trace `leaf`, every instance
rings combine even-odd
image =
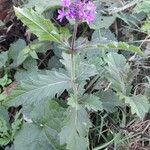
[[[6,109],[2,107],[0,107],[0,145],[6,145],[10,142],[11,138],[9,132],[9,119],[8,114]]]
[[[43,72],[43,70],[39,70],[37,65],[37,61],[36,60],[31,58],[32,57],[28,57],[24,62],[23,64],[23,68],[17,70],[17,73],[16,71],[14,78],[15,76],[15,80],[20,82],[21,80],[25,80],[30,79],[31,76],[35,76],[39,73]]]
[[[36,106],[31,113],[31,115],[33,122],[36,122],[36,124],[32,123],[33,124],[25,124],[23,127],[23,128],[18,134],[15,139],[15,150],[19,150],[21,146],[23,150],[64,150],[64,147],[60,146],[59,142],[59,138],[58,133],[60,132],[62,125],[62,123],[65,117],[64,113],[65,109],[63,108],[55,101],[49,100],[51,101],[43,101],[37,104]]]
[[[138,95],[130,97],[125,97],[125,102],[129,104],[130,105],[132,114],[137,114],[142,120],[147,112],[148,114],[148,112],[150,108],[150,104],[147,98],[146,97],[146,96],[139,94],[141,95]]]
[[[14,8],[15,12],[18,18],[27,26],[28,26],[31,31],[32,32],[36,35],[37,35],[40,41],[54,41],[59,43],[60,41],[59,42],[60,38],[60,34],[59,36],[57,28],[53,25],[51,21],[47,19],[43,19],[45,18],[41,15],[37,14],[38,13],[31,9],[23,9],[15,7]]]
[[[106,68],[109,74],[105,76],[109,79],[108,80],[112,83],[112,88],[119,92],[121,92],[125,94],[126,96],[127,92],[127,88],[128,86],[126,85],[130,83],[127,81],[129,72],[130,71],[130,67],[126,61],[125,57],[122,55],[120,55],[116,53],[108,53],[107,58],[105,60],[108,66]]]
[[[15,89],[11,95],[9,103],[13,105],[30,104],[38,102],[45,98],[52,98],[57,94],[61,94],[65,89],[69,89],[70,87],[70,78],[64,74],[56,72],[57,71],[47,71],[46,74],[35,74],[35,76],[32,76],[26,80],[21,81],[20,85]]]
[[[29,0],[29,2],[25,5],[23,6],[26,8],[34,8],[35,6],[35,10],[39,13],[41,14],[43,12],[50,7],[52,7],[60,5],[60,0],[54,0],[56,1],[52,0],[41,0],[43,1],[39,0],[34,1],[36,0]]]
[[[62,124],[64,120],[65,116],[64,111],[65,113],[65,109],[59,105],[56,101],[52,100],[45,100],[47,101],[42,101],[36,105],[32,112],[31,113],[31,117],[33,121],[40,125],[41,123],[44,126],[48,126],[48,127],[53,129],[57,132],[60,132],[61,130],[61,128],[63,124]]]
[[[149,13],[150,11],[150,1],[149,0],[145,0],[139,3],[137,3],[136,8],[135,6],[134,10],[136,13],[142,12]]]
[[[41,42],[35,41],[31,43],[19,52],[17,59],[17,64],[21,64],[30,56],[35,59],[38,59],[38,56],[36,52],[45,52],[50,49],[50,44],[47,42]]]
[[[90,78],[88,77],[91,77],[97,74],[98,74],[98,72],[95,65],[93,64],[89,64],[84,62],[80,62],[78,66],[77,75],[77,81],[80,81],[78,82],[85,80]]]
[[[87,79],[89,79],[89,77],[93,76],[97,74],[98,74],[98,72],[95,66],[96,65],[86,63],[81,61],[79,56],[77,53],[75,56],[74,54],[73,62],[74,60],[74,64],[76,75],[76,80],[79,82],[83,81]],[[71,76],[72,68],[71,64],[72,66],[71,54],[69,54],[63,53],[62,55],[63,59],[62,61],[61,59],[62,65],[63,63],[66,68],[68,72],[69,76]]]
[[[11,83],[11,79],[9,79],[7,74],[6,74],[1,78],[0,79],[0,84],[3,88],[4,87],[9,84]]]
[[[100,102],[100,98],[94,95],[86,95],[83,100],[83,104],[85,108],[86,107],[90,112],[90,110],[99,111],[97,110],[102,111],[103,109],[103,105],[101,101]]]
[[[17,132],[21,127],[22,126],[23,118],[21,117],[21,113],[23,112],[19,111],[21,112],[17,112],[14,118],[14,120],[12,124],[11,125],[11,139],[13,140]]]
[[[111,90],[106,90],[108,91],[101,91],[96,93],[95,96],[96,94],[97,98],[98,96],[102,104],[102,108],[106,111],[112,113],[114,111],[115,107],[120,106],[122,106],[123,105],[119,98],[116,94],[116,93]]]
[[[29,55],[29,50],[30,49],[27,48],[23,49],[23,50],[19,52],[17,59],[17,64],[19,65],[23,63]]]
[[[10,46],[8,54],[10,59],[13,59],[13,64],[16,65],[17,64],[18,65],[17,63],[17,59],[19,54],[26,46],[26,42],[24,40],[20,39],[18,40],[14,43],[10,45]]]
[[[88,133],[89,129],[91,126],[90,119],[89,121],[88,115],[85,109],[80,106],[76,107],[72,108],[74,107],[69,107],[68,111],[66,112],[68,116],[68,118],[66,124],[62,129],[62,130],[59,135],[60,137],[60,143],[63,144],[67,143],[67,150],[87,150],[88,144],[89,146],[88,137]]]
[[[15,136],[14,144],[15,150],[20,150],[20,147],[23,150],[57,150],[53,148],[49,142],[46,134],[43,128],[34,124],[29,124],[25,123],[23,126],[22,130]]]
[[[1,52],[0,55],[0,68],[5,67],[6,62],[8,58],[8,51],[4,52]]]
[[[107,29],[112,25],[116,18],[115,16],[108,16],[96,15],[95,21],[94,22],[90,24],[90,28],[94,29],[98,29],[103,28]]]
[[[115,16],[104,16],[102,13],[102,6],[100,1],[96,1],[95,4],[96,2],[96,7],[97,7],[95,15],[95,19],[93,23],[90,24],[90,28],[95,29],[106,28],[107,29],[112,25],[116,18]]]
[[[63,64],[60,62],[60,58],[56,56],[53,56],[48,62],[48,67],[46,67],[50,70],[54,68],[58,69],[59,68],[63,68]]]
[[[84,48],[89,50],[90,47],[93,48],[95,47],[96,48],[108,50],[111,49],[123,50],[128,51],[134,53],[136,53],[142,56],[144,56],[144,54],[139,47],[132,45],[128,45],[127,43],[123,42],[111,42],[108,44],[98,44],[94,45],[93,43],[93,45],[89,45],[85,46],[86,47]]]

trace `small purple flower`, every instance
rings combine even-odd
[[[89,24],[94,21],[94,17],[96,9],[96,7],[93,2],[92,2],[89,0],[73,0],[73,2],[70,0],[61,0],[62,6],[63,8],[60,10],[58,10],[59,15],[57,19],[61,21],[60,22],[62,21],[65,16],[68,19],[74,19],[79,22],[87,22]]]
[[[62,21],[65,16],[65,12],[63,7],[62,9],[58,10],[58,16],[57,18],[61,23]]]

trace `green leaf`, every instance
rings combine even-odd
[[[24,40],[20,39],[18,40],[14,43],[10,45],[9,51],[8,56],[9,54],[9,59],[13,59],[13,63],[14,65],[18,65],[17,62],[18,56],[21,52],[26,46],[26,42]]]
[[[17,59],[17,64],[19,65],[23,63],[29,55],[29,50],[26,46],[26,48],[19,52]]]
[[[12,82],[11,81],[10,79],[9,79],[7,74],[6,74],[1,78],[0,79],[0,84],[3,88],[4,87]]]
[[[25,5],[23,6],[26,8],[34,8],[35,6],[35,10],[39,13],[41,14],[43,12],[50,7],[52,7],[60,5],[60,0],[54,0],[56,1],[52,0],[41,0],[43,1],[39,0],[34,1],[36,0],[29,0],[29,2]]]
[[[60,143],[63,144],[67,143],[67,150],[87,150],[88,144],[89,146],[88,137],[88,133],[89,129],[91,126],[90,119],[89,121],[88,115],[85,109],[80,106],[76,107],[72,108],[74,107],[69,107],[68,111],[66,112],[68,116],[68,118],[66,124],[62,129],[62,130],[59,135],[60,135]]]
[[[60,58],[56,56],[53,56],[48,62],[48,67],[46,67],[50,70],[54,68],[56,69],[61,68],[63,68],[63,64],[60,62]]]
[[[23,128],[18,134],[15,138],[15,150],[19,150],[21,146],[23,150],[64,150],[64,147],[60,146],[59,141],[59,137],[58,135],[61,129],[63,120],[64,120],[65,116],[64,111],[66,110],[63,108],[55,101],[49,100],[51,101],[43,101],[39,103],[36,105],[31,113],[31,115],[33,122],[36,122],[36,124],[32,123],[33,124],[24,124]]]
[[[60,132],[61,131],[61,127],[62,127],[65,116],[64,111],[65,113],[65,109],[59,105],[56,101],[52,100],[45,100],[47,101],[42,101],[37,104],[31,113],[31,117],[33,121],[34,122],[35,122],[40,125],[41,123],[44,126],[48,126],[48,127],[53,129],[57,132]]]
[[[130,45],[124,42],[111,42],[108,44],[98,44],[94,45],[93,43],[93,45],[89,45],[85,46],[85,49],[91,50],[88,48],[92,47],[90,48],[98,48],[102,50],[104,49],[109,50],[110,49],[125,50],[130,52],[140,54],[138,55],[144,56],[144,54],[139,47],[132,45]]]
[[[23,121],[23,117],[22,119],[21,114],[23,112],[19,111],[21,112],[17,112],[14,118],[14,120],[12,124],[11,125],[11,139],[13,140],[17,132],[21,127]]]
[[[94,22],[90,24],[90,28],[95,29],[106,28],[106,29],[110,27],[112,25],[116,18],[115,16],[104,16],[102,13],[102,9],[103,9],[100,1],[96,1],[95,4],[96,2],[96,6],[97,10],[96,8],[95,18]]]
[[[96,18],[94,22],[90,24],[90,28],[95,29],[106,28],[107,29],[112,25],[116,18],[115,16],[103,16],[99,14],[99,16],[97,13]]]
[[[8,51],[0,53],[0,68],[5,67],[6,62],[8,58]]]
[[[32,57],[28,57],[24,62],[23,64],[23,68],[17,70],[17,71],[14,77],[15,77],[15,80],[20,82],[21,80],[25,80],[30,79],[31,76],[37,76],[35,75],[39,73],[43,71],[42,70],[38,70],[37,61],[36,60],[31,58]]]
[[[77,81],[81,82],[82,81],[87,80],[85,79],[89,79],[89,77],[91,77],[97,74],[98,74],[98,72],[95,65],[93,64],[86,63],[84,62],[80,62],[78,66],[77,75]]]
[[[57,94],[61,94],[65,89],[69,89],[70,87],[70,78],[64,74],[56,72],[57,71],[47,71],[46,74],[38,74],[38,73],[31,77],[26,80],[22,80],[18,88],[15,89],[11,95],[10,100],[8,103],[11,103],[12,105],[31,104],[40,101],[45,98],[52,98]]]
[[[97,74],[98,74],[98,72],[95,66],[95,65],[83,62],[80,60],[80,56],[77,54],[75,55],[74,56],[73,60],[75,64],[76,80],[79,82],[83,81],[87,79],[89,79],[89,77],[93,76]],[[66,68],[68,72],[69,76],[71,76],[71,73],[72,69],[71,71],[72,66],[70,65],[72,65],[71,54],[69,54],[63,53],[62,55],[63,59],[62,61],[61,59],[62,65],[63,63]]]
[[[11,138],[9,132],[9,119],[8,114],[6,109],[2,107],[0,107],[0,145],[6,145],[10,142]]]
[[[57,28],[53,25],[51,21],[47,19],[46,18],[45,20],[43,16],[38,14],[38,13],[31,9],[23,9],[15,7],[14,8],[15,12],[18,18],[27,26],[28,26],[32,33],[33,33],[38,36],[39,40],[42,41],[54,41],[59,43],[60,41],[60,34],[59,36],[58,32]]]
[[[89,111],[90,110],[98,111],[98,110],[102,111],[103,109],[103,105],[101,101],[100,102],[100,98],[94,95],[88,95],[84,96],[83,104],[85,108],[86,107]]]
[[[132,114],[136,114],[141,118],[143,119],[146,113],[148,113],[148,112],[150,108],[150,104],[147,98],[146,97],[146,96],[139,94],[141,95],[138,95],[130,97],[125,97],[125,102],[129,104],[130,105]]]
[[[22,130],[15,136],[14,144],[15,148],[15,150],[20,150],[21,147],[21,150],[57,150],[55,149],[54,149],[49,141],[46,133],[43,128],[43,127],[38,126],[34,124],[29,124],[25,123],[23,126]]]
[[[112,84],[112,88],[119,92],[121,92],[125,94],[126,96],[127,92],[127,88],[129,83],[127,79],[128,79],[128,75],[130,70],[130,66],[126,62],[126,60],[124,56],[116,53],[108,53],[108,54],[105,60],[108,66],[106,68],[109,74],[106,75],[106,79],[107,77],[108,79],[111,83]]]
[[[19,52],[17,59],[17,64],[21,64],[30,56],[35,59],[38,59],[38,56],[36,52],[45,52],[50,49],[50,44],[47,42],[41,42],[35,41],[31,43]]]
[[[96,93],[95,96],[96,94],[97,98],[98,96],[102,104],[102,108],[106,111],[112,113],[114,111],[115,107],[120,106],[122,106],[122,102],[120,101],[119,96],[115,95],[117,94],[111,90],[106,90],[108,91],[101,91]]]
[[[136,13],[142,12],[149,13],[150,11],[150,1],[149,0],[145,0],[139,3],[137,3],[136,8],[135,6],[134,10]]]

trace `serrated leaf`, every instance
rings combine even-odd
[[[61,128],[63,124],[62,124],[64,120],[65,116],[64,111],[65,113],[65,109],[59,105],[56,101],[52,100],[47,100],[49,101],[42,101],[37,104],[31,113],[31,117],[34,122],[37,122],[37,124],[40,124],[48,126],[48,127],[53,129],[57,132],[60,132]]]
[[[43,128],[43,127],[38,126],[34,124],[29,124],[25,123],[23,126],[22,130],[19,132],[18,133],[15,137],[14,144],[15,150],[20,150],[21,147],[21,150],[57,150],[52,147],[51,143],[49,143],[47,136]]]
[[[23,63],[29,55],[29,49],[26,48],[24,49],[23,50],[19,52],[17,59],[17,64],[19,65]]]
[[[46,52],[46,49],[47,51],[50,47],[49,43],[45,42],[38,42],[37,40],[35,44],[35,40],[33,43],[31,43],[20,51],[17,58],[17,63],[18,65],[21,64],[30,56],[35,59],[38,59],[38,56],[36,52]]]
[[[18,69],[14,77],[15,77],[15,80],[20,82],[22,80],[26,80],[30,78],[32,76],[36,76],[37,73],[42,72],[41,70],[38,70],[37,61],[36,60],[31,58],[32,57],[29,57],[24,61],[23,66],[24,69]]]
[[[47,132],[48,137],[50,142],[55,148],[55,149],[59,149],[62,150],[66,148],[64,146],[60,146],[59,137],[58,135],[61,130],[61,129],[63,126],[63,122],[66,117],[65,113],[64,115],[65,109],[59,105],[56,101],[52,100],[47,100],[49,101],[45,101],[38,103],[31,113],[31,117],[34,123],[35,122],[37,123],[35,124],[41,125],[46,129],[45,132]]]
[[[59,68],[63,68],[63,64],[60,62],[60,58],[56,56],[53,56],[48,62],[48,67],[46,67],[50,70],[54,68],[58,69]]]
[[[106,29],[110,27],[112,25],[116,18],[115,16],[105,16],[103,15],[101,9],[102,11],[102,6],[100,1],[96,1],[95,4],[96,2],[96,7],[97,7],[95,15],[95,19],[93,23],[90,24],[90,28],[95,29],[106,28]]]
[[[80,62],[79,65],[77,72],[77,79],[78,81],[82,81],[88,79],[90,78],[88,77],[91,77],[97,74],[98,74],[98,72],[95,65],[93,64],[89,64],[84,62]]]
[[[15,140],[15,150],[19,150],[20,147],[23,147],[22,150],[64,150],[64,147],[60,146],[59,143],[59,138],[58,133],[60,132],[62,125],[62,123],[65,117],[64,111],[66,110],[60,106],[59,105],[56,101],[51,101],[53,100],[49,101],[43,101],[39,103],[36,105],[31,113],[31,117],[34,123],[35,122],[37,123],[35,124],[25,124],[23,127],[23,128],[16,137]]]
[[[103,105],[101,101],[100,102],[100,98],[94,95],[88,95],[84,96],[83,104],[85,108],[86,107],[89,111],[90,110],[99,111],[97,110],[102,111],[103,109]]]
[[[9,58],[13,59],[13,64],[16,65],[17,64],[18,66],[17,61],[17,59],[19,54],[26,46],[26,42],[24,40],[20,39],[18,40],[14,43],[10,45],[9,51],[8,56],[9,54]]]
[[[148,114],[148,112],[150,108],[150,104],[147,98],[146,97],[146,96],[139,94],[141,95],[138,95],[130,97],[125,97],[125,102],[129,104],[130,105],[132,114],[137,114],[137,116],[139,116],[142,120],[147,112]]]
[[[105,60],[108,66],[106,68],[109,74],[106,76],[111,83],[112,84],[112,88],[119,92],[121,92],[125,94],[126,96],[127,90],[127,84],[126,86],[127,82],[129,84],[127,81],[128,74],[130,70],[130,67],[126,61],[125,57],[122,55],[120,55],[116,53],[108,53],[107,58]]]
[[[85,49],[91,50],[88,48],[95,48],[93,47],[98,48],[102,50],[102,49],[107,50],[112,49],[123,50],[128,51],[134,53],[136,53],[142,56],[144,56],[144,54],[139,47],[132,45],[130,45],[124,42],[111,42],[108,44],[98,44],[94,45],[93,43],[93,45],[89,45],[85,46]]]
[[[59,135],[60,135],[60,143],[63,144],[67,143],[67,150],[87,150],[88,144],[89,146],[88,137],[88,133],[89,129],[91,126],[90,119],[89,121],[88,115],[85,109],[80,106],[79,106],[75,108],[70,107],[67,112],[68,116],[68,118],[66,124],[62,129],[62,130]]]
[[[19,87],[14,90],[10,97],[10,101],[7,103],[11,103],[13,105],[30,104],[38,102],[43,99],[46,98],[52,98],[57,94],[61,94],[65,89],[69,89],[70,87],[70,78],[64,74],[63,73],[59,73],[55,71],[47,71],[46,74],[35,74],[35,76],[31,76],[29,79],[22,81],[21,82]]]
[[[108,112],[112,113],[114,111],[115,107],[120,106],[122,106],[123,105],[119,98],[116,94],[116,93],[111,90],[106,90],[108,91],[101,91],[96,93],[95,95],[98,96],[102,104],[103,109]]]
[[[74,58],[73,58],[76,75],[74,76],[76,76],[76,80],[79,82],[83,81],[87,79],[89,79],[89,77],[93,76],[97,74],[98,74],[98,72],[95,65],[83,62],[80,60],[80,56],[78,54],[74,55]],[[63,53],[62,55],[63,59],[62,61],[61,59],[62,65],[63,63],[66,68],[68,72],[69,76],[71,76],[72,70],[72,61],[71,54],[69,54]]]
[[[15,7],[14,8],[15,12],[18,18],[27,26],[28,26],[32,33],[33,33],[38,36],[39,40],[42,41],[54,41],[59,43],[60,41],[59,42],[60,34],[59,36],[57,28],[53,25],[51,21],[47,19],[43,19],[45,18],[43,16],[38,14],[38,13],[31,9],[23,9]]]

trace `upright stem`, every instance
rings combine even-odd
[[[74,26],[73,34],[71,44],[71,50],[74,51],[74,46],[76,38],[78,25],[78,22],[76,22]]]
[[[76,63],[75,52],[74,54],[75,48],[74,48],[77,32],[78,22],[76,22],[74,26],[73,34],[71,44],[71,74],[72,86],[74,93],[75,97],[77,97],[77,87],[75,82],[76,76]]]

